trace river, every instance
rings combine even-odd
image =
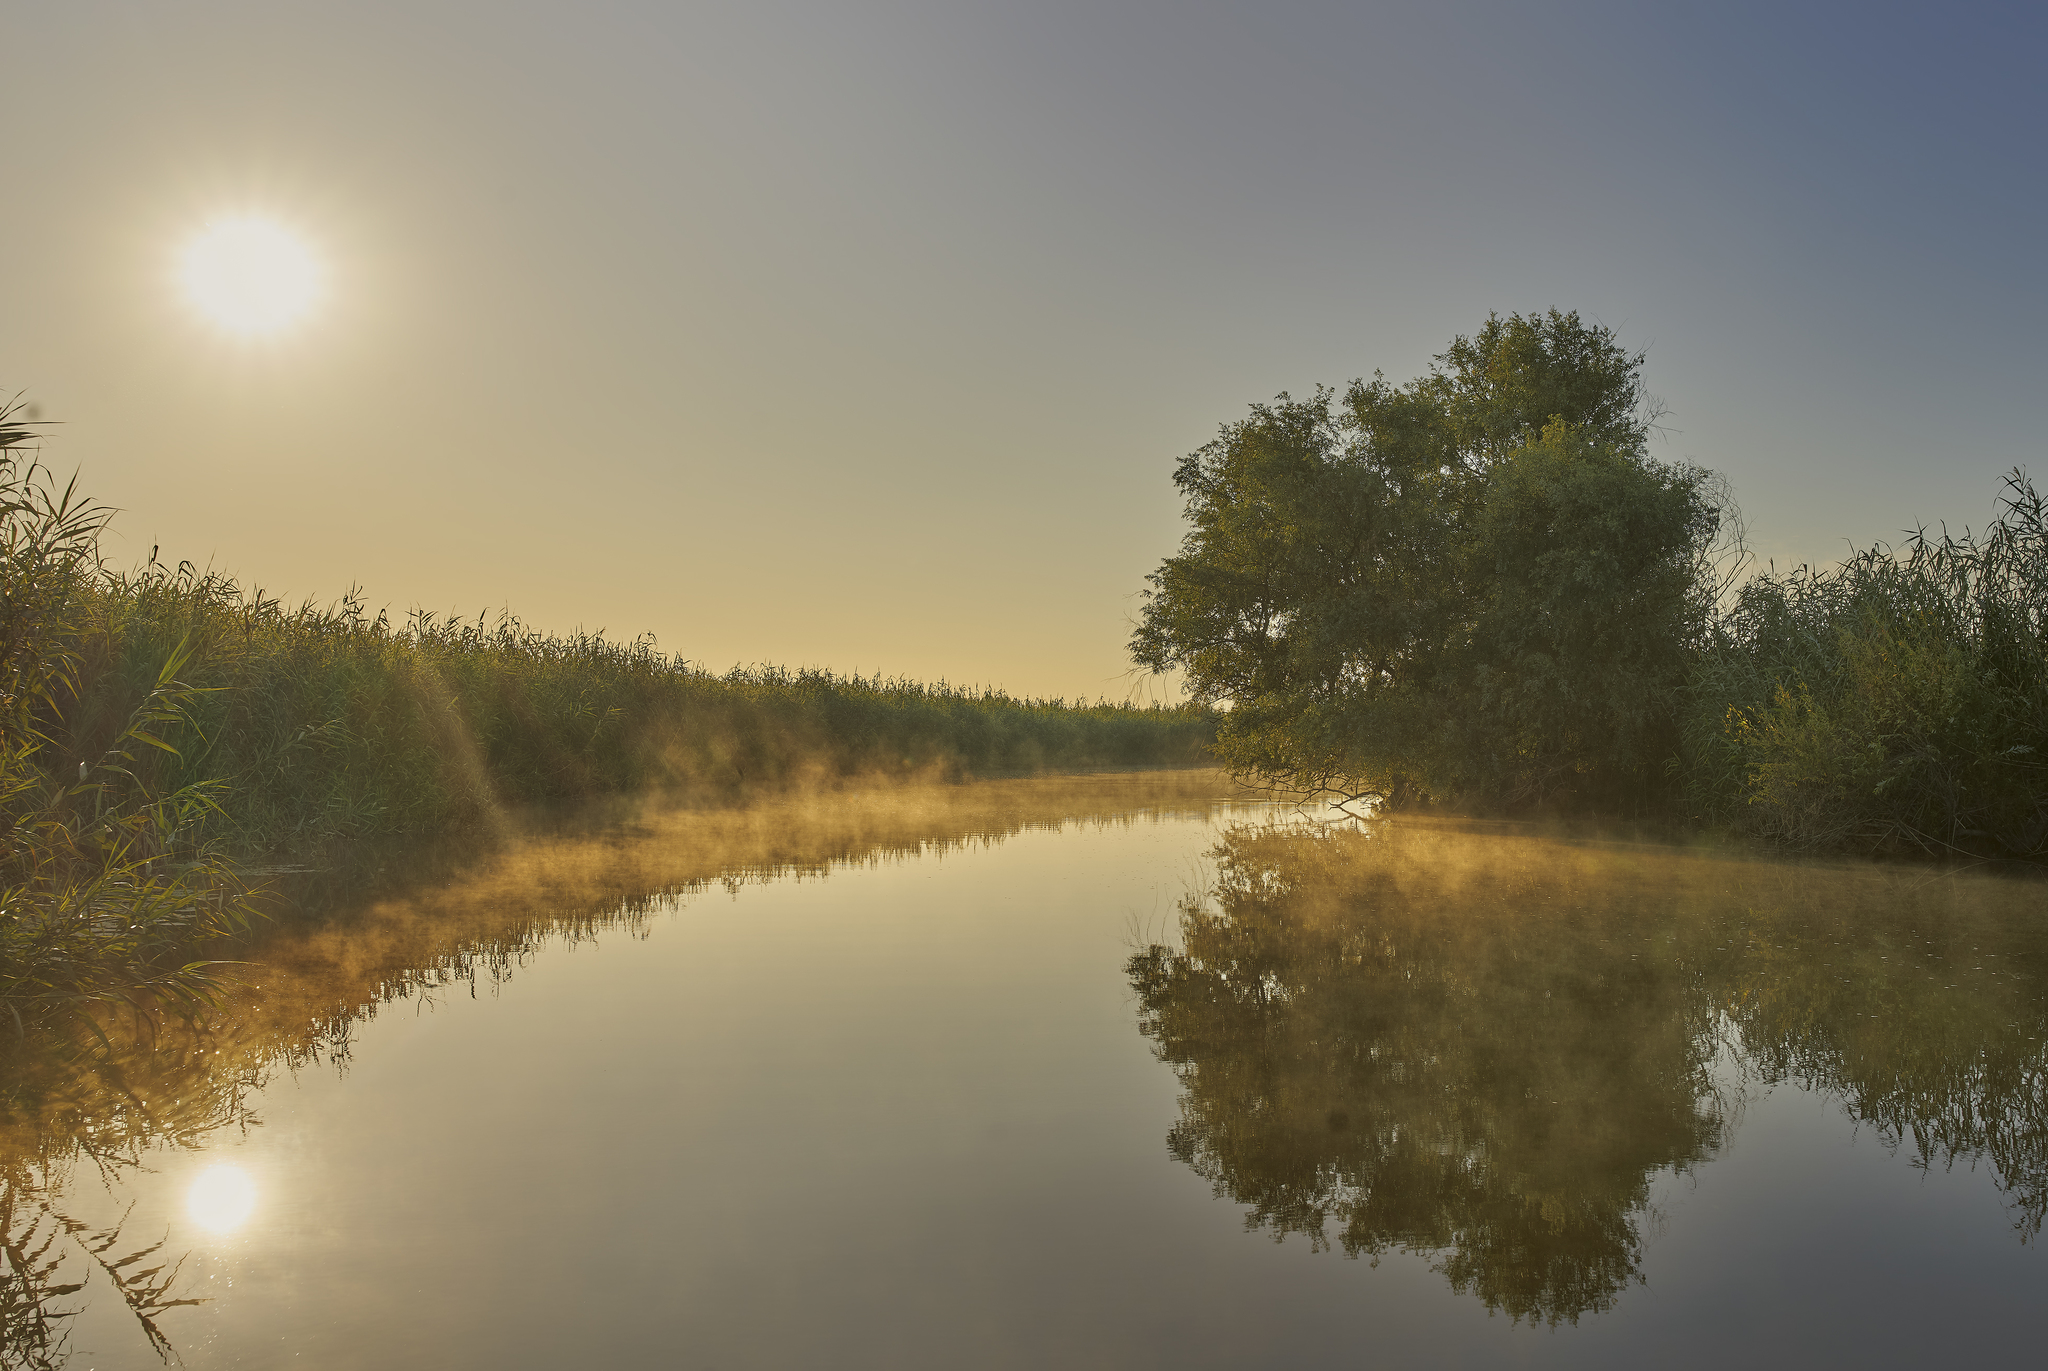
[[[287,916],[245,951],[244,986],[201,1024],[110,1022],[107,1046],[17,1059],[0,1153],[6,1366],[257,1368],[1619,1366],[2027,1364],[2038,1358],[2048,1279],[2039,1233],[2048,1192],[2048,884],[1998,871],[1801,862],[1421,819],[1305,826],[1300,810],[1243,799],[1215,774],[1181,771],[847,793],[735,812],[645,814],[512,835],[314,915]]]

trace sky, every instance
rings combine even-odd
[[[107,548],[116,563],[191,560],[293,601],[362,588],[372,606],[514,613],[539,628],[641,635],[712,669],[759,662],[985,684],[1034,695],[1147,697],[1124,652],[1144,580],[1182,535],[1173,464],[1255,402],[1380,371],[1404,380],[1493,311],[1575,309],[1641,349],[1671,430],[1655,451],[1728,473],[1759,557],[1782,566],[1831,558],[1918,524],[1982,525],[2014,465],[2043,476],[2047,11],[2035,6],[1184,3],[510,3],[24,3],[8,9],[9,77],[0,94],[11,204],[0,224],[0,386],[53,420],[44,457],[120,512]],[[179,249],[210,222],[252,213],[289,227],[325,264],[325,301],[299,326],[258,342],[226,336],[193,313],[175,278]]]

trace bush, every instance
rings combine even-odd
[[[1873,546],[1830,570],[1752,578],[1720,621],[1693,677],[1687,751],[1694,797],[1703,811],[1737,821],[1761,834],[1809,846],[1844,845],[2033,858],[2048,856],[2048,538],[2042,498],[2022,472],[2010,474],[2000,515],[1982,535],[1917,534],[1900,549]]]

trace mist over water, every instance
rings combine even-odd
[[[1418,1252],[1457,1290],[1514,1319],[1555,1326],[1609,1311],[1645,1282],[1646,1241],[1661,1221],[1651,1194],[1661,1177],[1695,1178],[1739,1136],[1746,1106],[1787,1085],[1829,1098],[1881,1148],[1921,1171],[1980,1169],[1995,1189],[2016,1243],[2037,1242],[2048,1195],[2042,883],[1894,870],[1749,862],[1622,845],[1566,845],[1472,825],[1410,821],[1355,829],[1236,827],[1223,833],[1215,889],[1186,902],[1179,946],[1153,946],[1130,961],[1143,1029],[1184,1085],[1169,1150],[1245,1211],[1247,1225],[1354,1256]]]
[[[1,1366],[153,1367],[166,1347],[190,1365],[1244,1366],[1320,1357],[1435,1365],[1980,1360],[2032,1345],[2048,1193],[2048,945],[2040,883],[1987,872],[1784,863],[1642,845],[1560,841],[1513,827],[1406,820],[1322,828],[1236,795],[1214,772],[1166,772],[859,791],[743,810],[609,815],[501,836],[488,850],[447,852],[275,927],[245,950],[247,984],[202,1024],[108,1022],[106,1049],[18,1055],[8,1069],[0,1205],[8,1246]]]

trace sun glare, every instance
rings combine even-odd
[[[318,257],[303,240],[274,221],[256,216],[240,216],[213,221],[187,244],[180,258],[180,279],[190,302],[208,321],[229,332],[249,338],[275,336],[310,316],[325,294],[325,273]]]
[[[194,1180],[187,1193],[188,1213],[197,1224],[214,1232],[225,1233],[241,1226],[252,1214],[257,1198],[254,1183],[242,1169],[233,1165],[221,1164],[207,1168]]]

